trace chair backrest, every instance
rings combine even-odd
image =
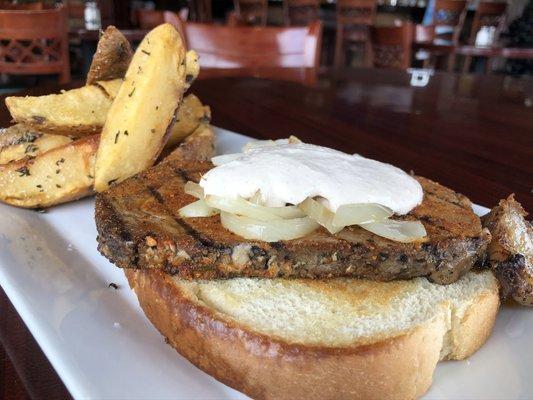
[[[185,42],[185,31],[184,24],[186,21],[186,19],[185,20],[180,16],[185,15],[183,16],[187,17],[188,13],[187,14],[183,14],[181,10],[178,15],[174,12],[170,11],[164,11],[163,14],[163,20],[165,23],[169,23],[174,26],[178,32],[179,32]]]
[[[0,73],[25,74],[45,74],[60,73],[60,83],[70,82],[70,68],[68,50],[68,38],[67,11],[65,7],[36,11],[16,11],[0,10]]]
[[[414,29],[412,23],[405,23],[399,26],[385,27],[372,27],[371,32],[374,66],[381,68],[408,69],[411,64],[411,50],[414,33]]]
[[[43,3],[41,2],[26,3],[18,4],[19,3],[0,2],[0,9],[7,10],[43,10],[44,8]]]
[[[316,77],[318,71],[321,46],[322,25],[318,20],[305,27],[235,27],[190,23],[185,24],[186,40],[189,48],[193,49],[200,55],[201,77],[228,75],[254,76],[277,79],[304,81],[312,83]]]
[[[498,2],[480,1],[476,9],[472,23],[471,28],[469,43],[473,45],[475,42],[476,35],[482,26],[493,26],[497,28],[496,33],[497,31],[496,39],[497,39],[502,29],[506,19],[507,3],[503,2]]]
[[[320,0],[283,0],[284,21],[286,26],[305,26],[314,21],[319,20],[319,14]]]
[[[152,29],[161,24],[164,23],[164,16],[163,11],[156,10],[138,9],[137,12],[137,18],[140,29]]]
[[[444,38],[449,38],[454,44],[458,44],[460,34],[463,27],[467,9],[467,0],[435,0],[435,7],[433,19],[433,24],[435,27],[437,36]],[[449,34],[440,34],[439,31],[441,27],[449,27],[453,31]]]
[[[268,0],[234,0],[235,16],[237,23],[233,25],[248,25],[253,26],[257,25],[262,26],[266,26],[267,22],[268,8]]]
[[[369,26],[373,25],[375,19],[377,7],[377,0],[337,0],[336,5],[337,27],[347,27],[353,25],[357,26],[358,25]]]

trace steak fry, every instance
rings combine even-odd
[[[492,236],[492,240],[488,247],[488,254],[490,264],[500,282],[502,289],[501,293],[504,298],[512,298],[522,305],[533,306],[533,228],[531,223],[525,219],[527,214],[520,204],[514,199],[514,195],[510,195],[507,199],[501,200],[498,205],[492,209],[490,213],[482,218],[483,226],[489,229]]]

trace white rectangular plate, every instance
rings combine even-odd
[[[218,382],[192,365],[169,347],[144,315],[121,270],[110,264],[97,250],[93,198],[56,207],[43,214],[0,204],[0,284],[3,288],[74,398],[132,399],[136,398],[225,399],[246,399],[244,395]],[[504,306],[498,317],[494,332],[486,345],[466,361],[440,363],[435,373],[433,386],[425,399],[524,399],[533,397],[533,309]],[[217,128],[218,153],[237,152],[250,138]],[[486,208],[475,206],[475,211],[480,214],[487,212]],[[118,290],[108,287],[111,282],[120,285]]]

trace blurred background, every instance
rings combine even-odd
[[[154,1],[126,0],[90,1],[73,0],[55,1],[0,1],[0,91],[12,91],[37,85],[50,80],[66,83],[85,77],[101,31],[110,24],[120,28],[134,46],[140,42],[147,31],[163,22],[170,22],[180,31],[189,47],[197,50],[201,57],[202,72],[200,79],[216,76],[257,76],[275,79],[297,80],[312,85],[323,71],[334,69],[379,68],[421,70],[415,77],[421,84],[436,70],[469,74],[531,75],[533,71],[533,0],[490,1],[482,0],[162,0]]]

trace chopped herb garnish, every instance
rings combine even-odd
[[[108,287],[117,290],[119,289],[119,287],[116,283],[110,282],[112,283],[109,283]]]
[[[142,72],[142,67],[140,66],[138,66],[138,72],[136,73],[141,74]]]
[[[16,145],[18,144],[27,143],[31,143],[33,142],[42,135],[37,133],[29,132],[25,132],[22,136],[16,139],[12,144]]]
[[[23,167],[16,169],[16,172],[18,172],[20,177],[26,176],[30,176],[31,175],[29,170],[27,166],[23,166]]]
[[[32,118],[37,124],[41,124],[45,122],[46,120],[46,118],[41,116],[32,116]]]
[[[126,130],[125,129],[124,134],[125,136],[129,136],[129,132]]]
[[[141,49],[141,52],[145,53],[147,55],[151,55],[151,53],[143,49]]]
[[[57,188],[61,188],[62,186],[58,184],[56,184],[56,186]]]
[[[87,175],[89,179],[94,179],[94,177],[90,174]]]
[[[154,133],[157,131],[155,129],[151,129],[151,132]]]
[[[60,159],[57,161],[56,160],[56,164],[55,162],[56,166],[60,166],[58,165],[65,162],[65,160],[66,159],[62,158]]]
[[[134,86],[132,90],[128,95],[128,97],[132,97],[132,96],[134,93],[136,88]]]
[[[25,154],[33,152],[36,152],[38,150],[38,146],[37,146],[33,144],[29,144],[26,148],[25,150]]]
[[[39,184],[35,186],[38,188],[42,188],[42,185]]]
[[[62,171],[59,169],[58,169],[54,172],[57,174],[58,174]]]
[[[116,144],[118,141],[119,133],[120,135],[120,129],[118,132],[117,130],[117,134],[116,132],[114,143]]]

